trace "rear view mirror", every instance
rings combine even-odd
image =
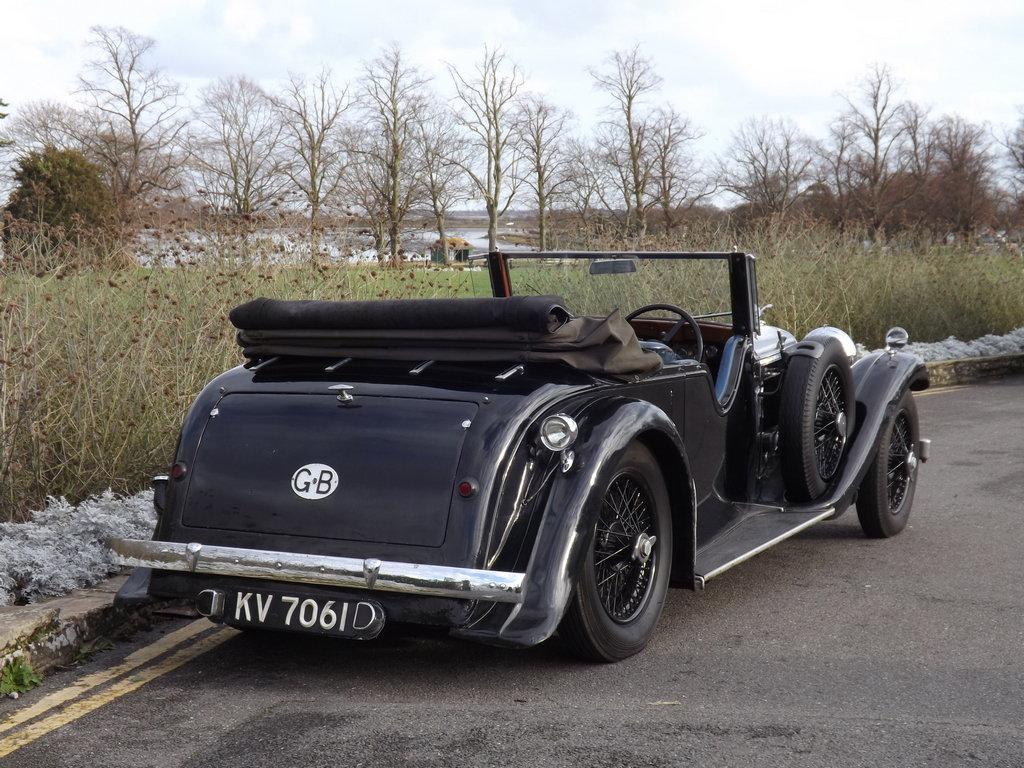
[[[634,273],[638,270],[635,260],[629,259],[611,259],[609,260],[602,260],[592,261],[589,268],[589,274],[594,275],[617,274]]]

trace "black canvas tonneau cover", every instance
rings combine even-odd
[[[507,298],[403,299],[364,301],[332,301],[312,300],[286,301],[258,298],[237,307],[231,311],[230,318],[235,327],[244,330],[356,330],[490,328],[500,327],[521,331],[552,332],[571,318],[563,298],[552,296],[518,296]]]
[[[229,316],[239,331],[236,339],[249,360],[272,356],[347,357],[420,361],[428,359],[461,362],[561,362],[590,373],[618,376],[648,373],[661,367],[659,355],[642,350],[632,327],[616,311],[606,317],[573,317],[559,297],[524,296],[507,298],[426,299],[379,301],[283,301],[261,298],[235,308]]]

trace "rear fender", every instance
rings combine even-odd
[[[827,498],[815,501],[811,504],[791,507],[793,511],[819,509],[833,505],[839,515],[852,503],[861,482],[875,456],[875,449],[879,435],[907,389],[915,391],[926,389],[929,385],[927,368],[919,357],[906,353],[878,351],[868,354],[855,362],[852,367],[856,404],[855,428],[850,440],[839,479]]]
[[[695,493],[683,444],[672,420],[659,407],[647,402],[624,398],[611,398],[589,406],[580,421],[580,433],[573,449],[576,455],[573,468],[567,473],[556,473],[528,563],[522,599],[507,616],[490,615],[470,628],[455,630],[454,634],[486,642],[515,646],[532,646],[545,640],[555,632],[575,589],[577,576],[586,556],[591,534],[603,503],[603,493],[624,453],[634,440],[641,439],[651,448],[663,470],[674,462],[680,472],[666,475],[671,497],[675,507],[680,499],[685,500],[691,513],[681,516],[686,524],[674,531],[675,542],[688,544],[683,549],[690,561],[679,566],[692,570]],[[674,520],[680,521],[679,510],[673,509]]]

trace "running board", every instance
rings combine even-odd
[[[816,523],[831,516],[835,511],[834,507],[819,510],[795,512],[776,507],[749,505],[745,515],[734,525],[717,536],[697,551],[694,577],[696,589],[703,589],[706,582],[738,564],[789,538]]]

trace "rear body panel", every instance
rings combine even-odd
[[[467,431],[479,407],[475,403],[418,398],[360,395],[349,404],[339,403],[333,394],[230,393],[221,399],[207,421],[188,479],[182,514],[183,526],[336,540],[438,547],[444,542],[459,460]],[[292,487],[303,488],[318,480],[301,467],[322,464],[335,471],[337,487],[323,498],[303,498]]]
[[[560,366],[532,366],[529,372],[501,382],[493,378],[508,366],[467,367],[439,363],[412,377],[409,364],[359,360],[332,373],[308,362],[253,371],[240,367],[227,372],[206,387],[186,417],[175,459],[190,468],[184,479],[169,481],[165,510],[158,523],[157,539],[332,556],[367,558],[464,567],[484,567],[494,523],[490,512],[500,506],[507,473],[498,470],[513,459],[535,417],[552,404],[600,385],[590,377]],[[338,489],[322,500],[299,499],[290,487],[293,473],[307,463],[324,463],[339,471]],[[351,386],[352,405],[341,405],[330,387],[342,383]],[[466,499],[455,490],[461,479],[471,479],[477,490]]]

